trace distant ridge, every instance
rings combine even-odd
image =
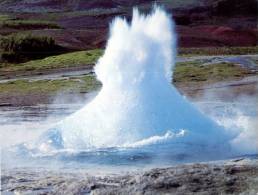
[[[0,11],[5,12],[53,12],[76,11],[98,9],[116,9],[125,8],[142,5],[149,7],[156,3],[164,5],[167,9],[174,8],[186,8],[190,9],[200,7],[207,9],[207,11],[211,11],[213,15],[229,16],[234,15],[258,15],[258,0],[0,0]]]
[[[139,5],[143,3],[151,3],[154,1],[152,0],[113,0],[78,0],[0,0],[0,9],[1,11],[24,12],[50,12],[73,11],[83,10],[98,9],[106,9],[122,7],[130,7],[135,5]]]
[[[110,23],[115,16],[125,17],[129,21],[131,18],[131,11],[133,7],[138,7],[141,12],[146,13],[151,10],[154,4],[158,4],[165,8],[167,12],[172,13],[174,19],[177,25],[178,41],[180,47],[210,47],[233,46],[257,46],[258,40],[258,5],[257,0],[0,0],[0,13],[10,15],[18,20],[44,20],[57,23],[62,29],[25,29],[36,35],[46,35],[55,38],[57,43],[70,49],[80,50],[104,47],[108,34],[108,27]],[[16,29],[6,28],[0,29],[0,35],[5,35],[16,32]]]

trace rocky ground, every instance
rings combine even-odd
[[[205,194],[209,195],[214,194],[244,194],[257,195],[258,191],[258,164],[257,157],[251,160],[246,158],[208,163],[188,164],[165,168],[157,168],[144,171],[112,174],[101,173],[93,174],[95,170],[61,170],[29,169],[23,168],[8,170],[3,170],[1,178],[2,186],[1,191],[3,195],[16,194],[93,194],[185,194]]]

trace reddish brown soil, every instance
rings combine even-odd
[[[121,16],[130,20],[131,16],[131,8],[136,5],[143,5],[147,10],[151,7],[152,1],[144,0],[132,0],[134,1],[118,0],[103,1],[101,0],[90,0],[86,1],[78,0],[65,0],[59,1],[55,0],[23,1],[12,0],[13,3],[6,4],[0,3],[0,10],[9,10],[13,11],[10,15],[15,15],[20,19],[31,19],[50,20],[57,23],[62,29],[16,29],[0,28],[0,34],[4,35],[16,32],[25,31],[29,31],[35,34],[48,35],[54,37],[59,44],[68,48],[77,50],[94,48],[99,47],[104,47],[106,41],[108,36],[108,28],[110,23],[115,16]],[[219,0],[213,1],[207,0],[205,1],[201,0],[194,6],[173,8],[172,3],[165,6],[167,10],[172,13],[177,25],[177,29],[179,40],[178,42],[180,47],[207,47],[230,46],[253,46],[257,45],[257,20],[258,11],[249,6],[257,5],[255,0],[242,1],[238,0]],[[48,13],[44,13],[53,11],[59,13],[58,17],[54,19],[48,17]],[[81,10],[85,11],[95,9],[94,14],[76,14]],[[71,15],[66,15],[67,11],[76,11]]]
[[[222,46],[255,46],[257,43],[257,34],[254,29],[248,29],[244,30],[234,29],[230,27],[226,26],[208,25],[200,25],[198,26],[193,26],[195,27],[187,26],[177,26],[177,31],[179,35],[179,45],[182,47],[208,47],[215,46],[213,47]]]

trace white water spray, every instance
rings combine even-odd
[[[95,71],[98,79],[102,82],[103,86],[96,98],[89,103],[83,108],[74,114],[59,123],[52,132],[50,138],[47,143],[52,144],[57,141],[59,147],[69,149],[80,149],[101,148],[135,146],[140,145],[161,142],[163,138],[175,143],[182,143],[200,145],[204,145],[210,148],[225,147],[228,138],[223,129],[201,113],[190,103],[178,93],[174,86],[171,86],[172,71],[175,63],[176,49],[176,35],[174,29],[174,25],[169,16],[160,8],[155,8],[151,14],[146,16],[139,14],[138,10],[134,8],[132,21],[129,25],[126,20],[121,18],[117,18],[111,23],[110,37],[108,41],[104,55],[101,57],[95,67]],[[40,148],[46,149],[45,142]]]

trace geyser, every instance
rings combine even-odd
[[[93,100],[80,110],[60,122],[43,136],[39,145],[40,150],[45,151],[55,148],[73,149],[86,150],[94,148],[125,147],[135,147],[164,142],[174,143],[173,147],[180,143],[182,144],[204,146],[216,151],[220,147],[226,147],[228,136],[226,136],[224,129],[198,111],[195,107],[182,96],[178,92],[171,82],[175,62],[176,50],[176,35],[174,29],[174,24],[169,15],[164,12],[161,8],[156,7],[151,14],[147,15],[139,14],[138,10],[134,9],[131,24],[122,18],[115,18],[110,27],[110,36],[104,54],[98,61],[95,67],[97,78],[103,84],[102,88],[98,94]]]

